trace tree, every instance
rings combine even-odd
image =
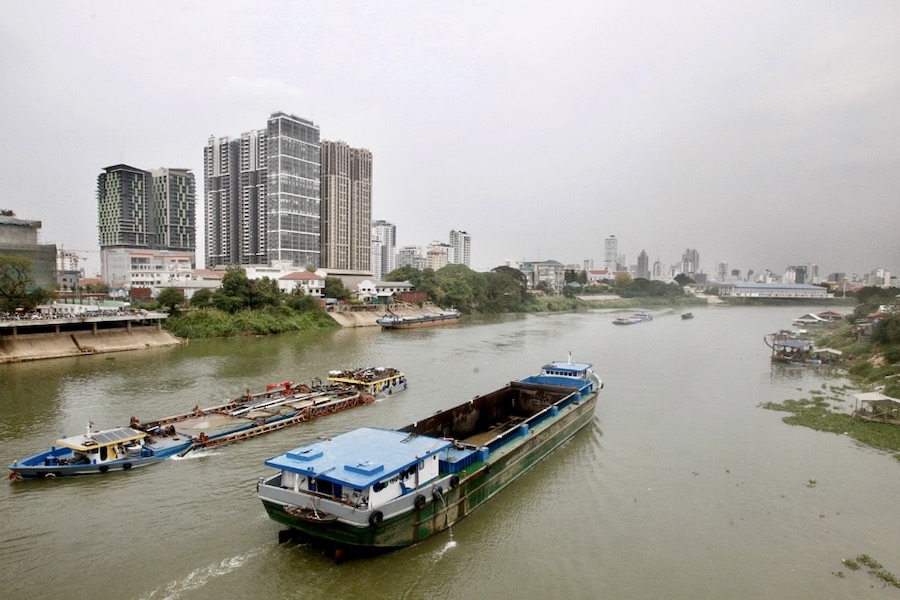
[[[334,298],[340,300],[346,300],[351,296],[351,292],[346,288],[341,279],[337,277],[327,276],[325,279],[323,291],[323,296],[327,298]]]
[[[684,273],[680,273],[673,278],[675,282],[682,286],[695,283],[695,281]]]
[[[286,302],[288,307],[297,312],[307,312],[319,309],[318,301],[313,297],[305,294],[302,288],[295,288],[289,296]]]
[[[214,303],[217,308],[226,312],[233,313],[249,305],[251,292],[250,287],[250,282],[246,275],[244,269],[237,265],[232,265],[227,268],[225,273],[222,278],[222,287],[218,289],[214,295]]]
[[[449,264],[436,271],[435,275],[440,292],[440,306],[455,307],[463,311],[467,311],[475,304],[476,290],[484,287],[482,283],[478,281],[478,274],[465,265],[459,264]]]
[[[173,287],[167,287],[161,290],[157,298],[157,301],[161,306],[166,308],[170,314],[175,314],[177,311],[177,306],[185,300],[181,290]]]
[[[0,255],[0,310],[12,311],[28,303],[28,289],[33,284],[32,271],[32,260],[28,257],[17,255]]]
[[[190,306],[197,308],[209,307],[213,302],[213,298],[214,294],[212,290],[208,288],[200,288],[190,297]]]
[[[249,291],[248,306],[253,309],[257,309],[269,306],[281,306],[284,294],[280,289],[276,280],[264,276],[262,279],[250,281]]]

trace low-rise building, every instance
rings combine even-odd
[[[719,297],[741,298],[800,299],[821,299],[833,297],[826,288],[820,286],[808,284],[793,284],[787,283],[773,284],[741,282],[719,284]]]
[[[305,295],[322,299],[325,285],[325,278],[317,274],[306,271],[296,271],[283,276],[278,279],[278,285],[280,290],[288,294],[293,293],[296,289],[301,289]]]

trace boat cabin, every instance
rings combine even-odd
[[[67,459],[52,458],[61,464],[64,459],[66,464],[102,464],[128,457],[137,458],[141,456],[143,442],[147,433],[128,427],[93,432],[89,424],[86,433],[57,440],[56,445],[72,450],[72,457]]]
[[[432,482],[439,477],[439,453],[453,445],[450,441],[391,430],[364,427],[298,448],[266,461],[265,465],[281,470],[281,487],[297,492],[334,500],[353,507],[375,509]]]
[[[374,367],[366,369],[342,371],[338,370],[330,371],[327,380],[374,396],[389,393],[400,386],[405,387],[406,378],[403,373],[391,367]]]

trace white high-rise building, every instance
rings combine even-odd
[[[450,230],[450,246],[452,250],[449,257],[449,262],[455,264],[462,264],[471,268],[471,236],[465,231]]]
[[[377,220],[372,225],[372,267],[373,277],[377,280],[381,280],[383,276],[397,268],[396,229],[395,224],[382,220]]]

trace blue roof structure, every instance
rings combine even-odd
[[[412,465],[452,445],[451,441],[390,430],[364,427],[304,446],[296,448],[264,462],[267,466],[304,475],[312,478],[323,479],[358,489],[363,489],[400,472]]]
[[[543,366],[544,370],[552,369],[555,370],[568,372],[572,374],[576,374],[584,372],[592,367],[591,363],[574,362],[564,361],[555,361]]]

